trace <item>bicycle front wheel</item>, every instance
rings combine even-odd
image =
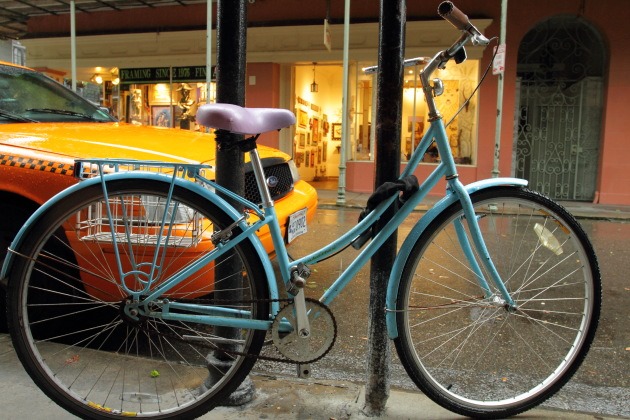
[[[99,184],[79,190],[50,209],[31,228],[16,253],[8,284],[10,330],[18,357],[35,383],[56,403],[82,418],[116,418],[132,416],[155,418],[195,418],[228,399],[250,371],[264,342],[265,331],[225,326],[217,327],[201,321],[205,315],[269,320],[268,293],[262,264],[250,241],[246,240],[218,259],[204,262],[195,271],[190,268],[215,248],[210,235],[234,222],[225,212],[188,189],[176,187],[170,197],[168,183],[152,180],[108,181],[106,199]],[[189,272],[180,283],[167,284],[174,275]],[[133,303],[154,293],[155,297],[140,306]],[[241,229],[231,231],[235,237]]]
[[[460,202],[451,205],[432,222],[416,243],[403,272],[397,300],[397,323],[399,335],[395,342],[400,359],[412,379],[425,394],[447,409],[471,417],[500,418],[511,416],[540,404],[562,387],[579,367],[587,352],[595,334],[601,303],[601,282],[595,254],[584,232],[572,216],[551,200],[524,188],[498,187],[475,193],[471,196],[481,231],[492,260],[517,308],[509,311],[492,281],[488,280],[492,297],[485,293],[462,250],[456,229],[466,224]],[[483,266],[477,254],[473,257]],[[465,235],[472,241],[466,228]]]

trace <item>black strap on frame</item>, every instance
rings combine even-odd
[[[379,186],[368,199],[366,206],[359,216],[358,222],[360,222],[383,201],[396,193],[400,193],[398,199],[399,206],[405,203],[409,197],[419,190],[419,183],[417,177],[413,175],[409,175],[396,181],[387,182]],[[363,233],[352,242],[352,246],[356,249],[360,249],[372,236],[372,227]]]

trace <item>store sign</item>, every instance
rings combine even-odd
[[[328,19],[324,19],[324,44],[328,51],[330,52],[332,49],[332,38],[330,29]]]
[[[167,83],[171,81],[171,70],[172,72],[172,82],[205,82],[207,74],[206,70],[206,66],[186,66],[184,67],[163,67],[139,68],[119,69],[120,84],[145,83]],[[216,80],[216,66],[212,66],[212,80]]]

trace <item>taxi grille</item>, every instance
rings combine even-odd
[[[273,175],[279,182],[273,187],[270,186],[270,192],[273,200],[278,200],[293,190],[294,185],[293,180],[289,166],[283,159],[274,158],[262,159],[263,168],[266,180]],[[245,166],[245,198],[254,203],[261,204],[262,200],[256,184],[255,177],[250,163]]]

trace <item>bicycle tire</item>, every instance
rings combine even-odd
[[[511,313],[506,306],[483,298],[483,292],[461,250],[453,225],[454,221],[463,218],[461,204],[457,201],[435,218],[414,245],[403,271],[397,301],[396,319],[399,335],[395,340],[398,355],[408,374],[419,388],[436,403],[453,412],[476,418],[505,418],[532,408],[552,396],[571,378],[585,357],[594,337],[601,307],[601,281],[595,253],[586,235],[576,220],[558,204],[539,194],[521,187],[494,187],[470,195],[491,258],[518,308]],[[491,291],[496,295],[500,294],[489,279]]]
[[[111,265],[115,242],[127,274],[124,283],[133,292],[142,291],[151,270],[162,270],[151,291],[172,274],[186,267],[209,248],[211,231],[230,225],[234,220],[217,206],[191,190],[175,186],[170,206],[164,205],[170,184],[154,180],[118,180],[107,182],[108,197],[119,240],[114,242],[104,210],[102,186],[94,185],[76,191],[45,212],[29,230],[16,253],[8,284],[10,333],[18,356],[28,373],[41,390],[61,407],[82,418],[119,418],[134,415],[158,419],[175,418],[195,418],[226,402],[252,369],[265,338],[266,331],[210,326],[184,320],[178,321],[149,316],[140,317],[124,309],[130,295],[121,286],[117,265]],[[251,242],[245,239],[220,261],[210,263],[178,285],[160,295],[149,309],[158,313],[166,301],[208,304],[206,300],[257,319],[269,319],[268,291],[262,263]],[[238,287],[242,303],[218,301]],[[155,227],[165,212],[169,218],[171,229]],[[222,287],[228,274],[231,278],[230,288]],[[159,232],[165,234],[161,241],[155,238]],[[169,244],[159,250],[155,243]],[[152,263],[157,252],[157,264]]]

